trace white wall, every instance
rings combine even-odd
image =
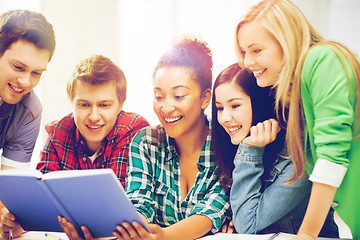
[[[234,30],[239,18],[246,8],[259,0],[108,0],[0,0],[0,12],[16,8],[24,8],[42,12],[49,21],[53,24],[57,40],[57,47],[52,60],[48,66],[48,70],[41,79],[40,84],[36,87],[36,91],[41,98],[43,105],[42,129],[33,157],[33,168],[38,160],[39,151],[43,144],[45,123],[58,119],[71,112],[70,104],[66,96],[65,84],[73,69],[80,60],[94,54],[102,54],[110,58],[123,69],[128,81],[128,96],[123,110],[136,112],[146,117],[151,124],[157,124],[158,120],[152,110],[152,70],[157,60],[174,37],[187,33],[198,36],[207,41],[213,52],[214,64],[214,79],[222,69],[236,61],[233,48]],[[307,17],[312,25],[326,38],[343,42],[360,55],[360,32],[357,25],[359,21],[360,11],[360,0],[293,0]]]

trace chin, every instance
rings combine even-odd
[[[231,143],[234,145],[239,145],[240,143],[241,142],[236,139],[232,140],[234,139],[231,139]]]

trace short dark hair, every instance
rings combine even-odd
[[[200,87],[202,92],[206,90],[212,88],[212,68],[213,64],[211,51],[205,41],[202,41],[196,38],[192,38],[188,36],[181,39],[174,44],[171,49],[170,49],[161,56],[155,67],[154,72],[154,77],[158,69],[165,67],[183,67],[187,68],[191,70],[194,76],[194,80],[198,83]]]
[[[4,13],[0,16],[0,55],[1,57],[4,53],[11,45],[19,40],[24,40],[35,44],[38,48],[48,50],[49,52],[49,62],[53,55],[55,48],[55,36],[54,31],[52,26],[46,19],[43,15],[37,12],[25,10],[19,9],[21,10],[11,10]]]
[[[73,72],[72,78],[68,81],[67,86],[67,94],[71,101],[73,100],[74,96],[74,90],[76,86],[76,81],[79,80],[92,85],[99,85],[113,81],[116,83],[117,96],[119,100],[120,104],[123,104],[126,98],[127,81],[123,71],[108,58],[101,55],[95,55],[88,58],[82,60],[76,67]]]

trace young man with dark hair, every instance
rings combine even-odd
[[[55,37],[52,25],[40,13],[24,10],[14,10],[3,13],[0,17],[0,149],[2,149],[2,154],[1,158],[2,162],[1,169],[12,168],[29,168],[31,157],[39,131],[41,114],[42,108],[39,100],[33,91],[33,89],[38,83],[43,72],[46,71],[48,62],[51,60],[55,49]]]

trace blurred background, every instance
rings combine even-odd
[[[174,38],[184,35],[192,35],[207,41],[213,53],[214,66],[213,71],[214,79],[221,70],[236,61],[234,50],[234,31],[239,19],[247,8],[259,0],[0,0],[0,12],[21,8],[41,12],[54,27],[57,44],[54,56],[49,64],[48,69],[35,89],[43,104],[42,127],[33,157],[33,168],[36,164],[45,137],[44,124],[61,118],[71,112],[71,106],[66,94],[66,81],[71,75],[73,69],[80,60],[95,54],[101,54],[107,57],[120,66],[127,78],[128,84],[127,97],[123,110],[141,114],[153,125],[158,123],[157,116],[153,113],[152,104],[153,95],[152,86],[152,73],[157,60],[166,49]],[[311,23],[325,38],[342,42],[360,55],[360,33],[357,26],[360,14],[360,0],[292,0],[301,9]]]

